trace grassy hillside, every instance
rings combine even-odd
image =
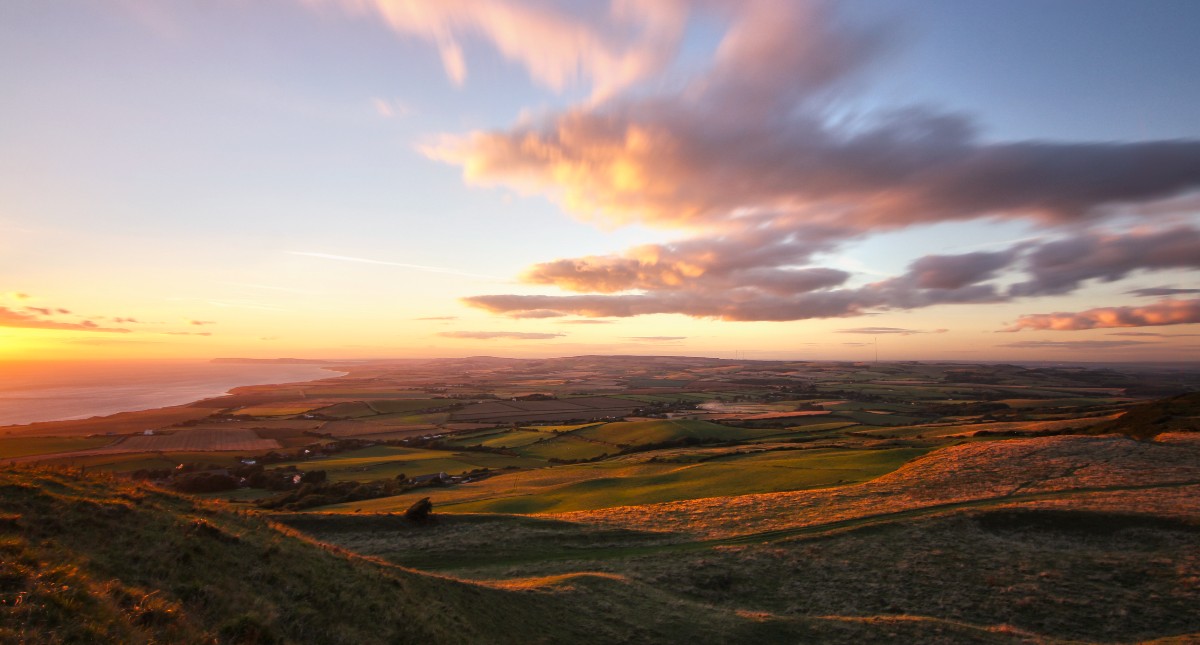
[[[1088,430],[1090,434],[1120,433],[1139,439],[1150,439],[1164,432],[1193,432],[1200,431],[1200,392],[1194,392],[1135,406],[1115,420],[1094,426]]]
[[[232,513],[170,493],[58,472],[12,470],[0,473],[0,642],[37,643],[165,642],[170,643],[434,643],[671,642],[695,640],[730,642],[860,641],[889,633],[917,639],[926,628],[919,624],[847,623],[819,618],[758,615],[678,595],[626,576],[583,572],[478,584],[423,574],[313,542],[260,516]],[[993,641],[996,635],[972,626],[943,626],[969,640]],[[388,531],[420,531],[406,522],[393,521]]]

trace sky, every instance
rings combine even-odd
[[[630,0],[555,2],[540,0],[11,0],[0,9],[0,361],[247,357],[379,358],[499,355],[663,354],[775,359],[1025,361],[1200,361],[1200,50],[1194,39],[1200,4],[1189,0],[843,0]]]

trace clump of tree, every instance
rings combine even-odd
[[[403,482],[393,479],[374,482],[341,481],[335,482],[326,481],[302,483],[294,490],[257,502],[258,507],[270,510],[297,511],[326,505],[359,501],[396,495],[412,488]]]
[[[413,504],[406,510],[404,515],[406,519],[416,522],[424,522],[429,520],[432,514],[433,505],[429,497],[424,497]]]
[[[173,478],[172,485],[177,490],[188,493],[206,493],[233,490],[239,487],[239,480],[231,475],[221,472],[200,472],[186,474]]]
[[[327,481],[324,471],[312,471],[316,473],[320,473],[320,477],[300,484],[286,493],[258,501],[256,506],[269,510],[298,511],[321,506],[359,501],[394,496],[418,489],[444,486],[445,482],[439,477],[423,478],[418,482],[402,474],[392,479],[367,482],[349,481]],[[486,469],[474,471],[481,475],[486,474]]]

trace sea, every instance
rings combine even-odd
[[[241,386],[301,382],[340,376],[346,373],[313,364],[219,363],[204,361],[171,361],[165,362],[93,363],[39,362],[0,364],[0,426],[85,418],[178,405],[227,394],[230,389]]]

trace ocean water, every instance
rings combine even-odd
[[[31,422],[77,419],[184,404],[223,395],[237,386],[300,382],[339,376],[345,373],[313,365],[216,363],[203,361],[160,362],[96,364],[92,363],[31,363],[0,365],[0,425],[26,424]]]

